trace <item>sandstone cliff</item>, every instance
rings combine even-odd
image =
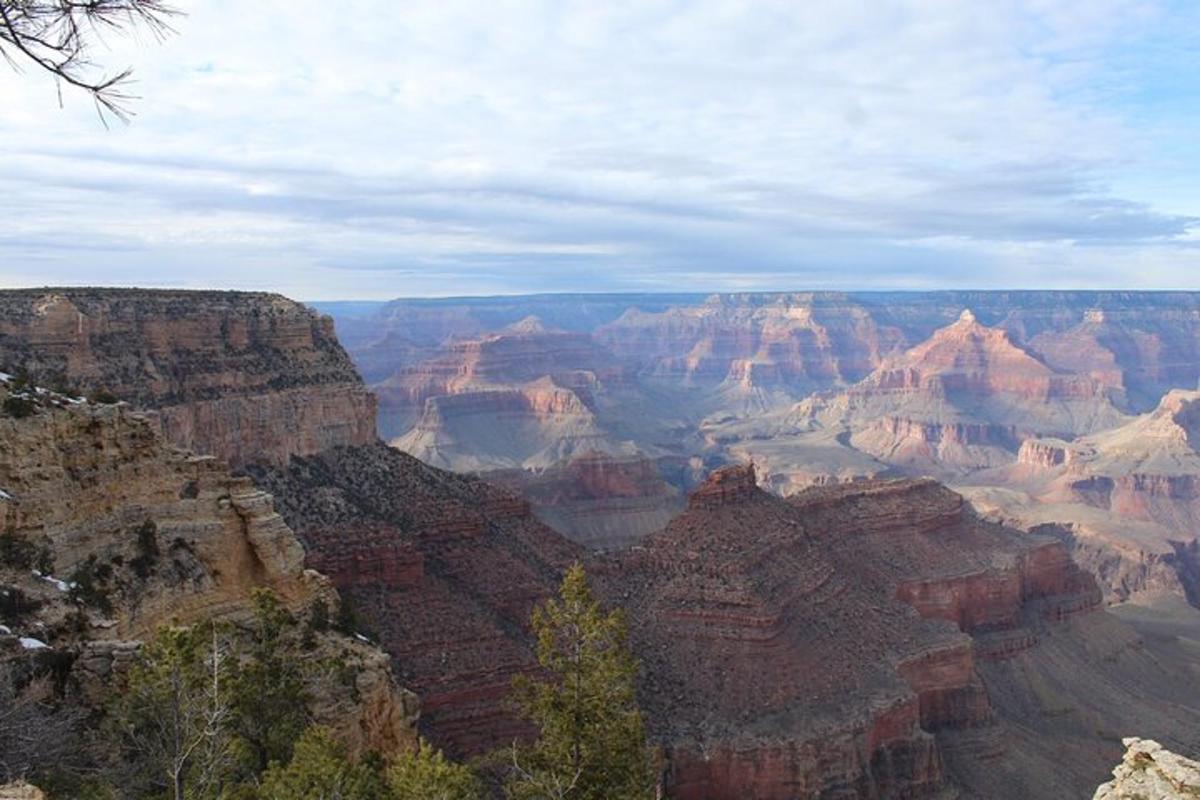
[[[79,288],[0,291],[0,369],[21,367],[42,384],[77,387],[82,392],[105,390],[141,409],[156,411],[155,423],[172,443],[199,453],[216,455],[237,466],[258,459],[284,461],[292,454],[312,453],[336,445],[369,443],[375,439],[375,399],[364,389],[350,360],[336,340],[331,321],[282,296],[256,293]]]
[[[300,612],[318,599],[335,608],[339,599],[325,577],[304,567],[304,548],[274,509],[272,499],[246,478],[233,477],[224,463],[212,456],[198,456],[168,447],[150,418],[123,405],[96,405],[48,393],[43,389],[23,392],[33,398],[33,411],[24,417],[0,416],[0,592],[6,599],[0,648],[7,659],[46,647],[62,654],[71,666],[71,682],[88,702],[101,703],[145,638],[164,622],[187,624],[216,619],[239,626],[252,615],[251,593],[258,587],[270,588],[290,609]],[[347,664],[354,686],[354,694],[324,689],[316,694],[313,715],[338,729],[353,748],[393,752],[411,741],[417,706],[415,696],[396,688],[387,658],[372,646],[330,632],[319,637],[313,653],[335,654]],[[0,397],[17,393],[10,382],[0,382]]]

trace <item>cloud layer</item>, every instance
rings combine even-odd
[[[60,110],[53,85],[32,72],[17,76],[0,67],[0,134],[5,154],[0,176],[0,285],[79,283],[267,288],[310,299],[536,291],[992,286],[1200,286],[1191,111],[1199,81],[1186,39],[1191,11],[1147,0],[980,2],[931,0],[819,3],[721,1],[356,3],[195,1],[167,43],[115,41],[98,57],[138,70],[139,115],[132,125],[103,129],[86,98],[67,94]]]

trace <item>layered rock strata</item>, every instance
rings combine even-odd
[[[506,703],[513,677],[536,667],[527,625],[534,603],[555,591],[562,571],[581,551],[534,518],[527,501],[475,479],[443,472],[380,444],[369,447],[337,448],[315,456],[294,458],[285,469],[255,466],[251,474],[276,496],[282,515],[306,543],[310,564],[327,570],[382,646],[391,654],[401,681],[421,697],[423,733],[456,756],[479,754],[510,745],[513,739],[529,734],[529,727],[515,718]]]
[[[255,293],[79,288],[0,291],[0,369],[19,367],[44,385],[70,386],[84,393],[104,391],[157,414],[155,423],[172,443],[202,454],[213,454],[238,466],[253,460],[285,461],[290,455],[315,452],[335,445],[366,444],[375,439],[375,404],[334,335],[332,320],[278,295]]]
[[[5,510],[0,535],[0,581],[5,599],[0,651],[17,658],[46,646],[62,653],[72,666],[71,677],[85,700],[101,706],[145,639],[164,623],[189,624],[222,619],[237,628],[253,616],[253,591],[267,587],[291,610],[301,612],[317,600],[336,610],[339,598],[325,577],[304,567],[304,548],[274,508],[272,498],[244,477],[234,477],[221,460],[174,449],[164,442],[152,419],[123,405],[95,405],[39,391],[36,409],[23,417],[0,416],[0,504]],[[411,745],[417,712],[416,697],[396,687],[386,655],[362,642],[330,632],[316,635],[310,655],[336,655],[346,666],[354,691],[314,691],[313,716],[336,729],[353,749],[392,752]]]

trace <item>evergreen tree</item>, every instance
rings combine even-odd
[[[634,692],[638,665],[627,647],[627,628],[620,611],[606,613],[591,593],[582,565],[576,564],[566,573],[558,596],[535,609],[532,622],[537,638],[537,659],[549,678],[518,678],[514,686],[518,708],[539,728],[539,739],[524,751],[514,747],[512,775],[506,788],[510,800],[650,800],[656,796],[655,774]]]
[[[186,628],[164,627],[147,643],[130,673],[127,690],[118,698],[112,717],[127,772],[120,781],[130,796],[163,795],[176,800],[196,800],[219,797],[230,772],[233,754],[228,728],[231,712],[229,692],[230,661],[227,648],[215,625]]]
[[[255,616],[248,649],[243,655],[230,687],[232,706],[231,726],[244,755],[243,771],[251,775],[264,771],[271,762],[286,763],[291,759],[293,745],[309,724],[304,669],[291,640],[299,628],[291,615],[268,589],[256,589],[253,596]]]
[[[285,766],[274,762],[263,775],[257,800],[387,800],[387,794],[378,775],[368,764],[350,762],[343,746],[334,739],[328,729],[315,726],[306,731],[295,744],[291,761]]]
[[[387,782],[391,800],[481,800],[484,796],[483,784],[468,766],[448,761],[442,753],[422,739],[417,750],[402,756],[393,763],[387,774]]]

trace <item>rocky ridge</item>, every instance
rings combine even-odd
[[[1027,708],[1027,672],[1045,670],[1057,680],[1102,681],[1092,660],[1097,646],[1129,647],[1137,639],[1100,610],[1101,594],[1093,579],[1074,565],[1059,541],[1028,536],[977,519],[960,496],[929,480],[876,481],[811,489],[785,501],[758,489],[752,468],[733,468],[715,473],[667,528],[626,553],[594,560],[592,567],[608,596],[628,609],[634,648],[646,667],[641,694],[653,732],[667,749],[669,788],[678,798],[789,798],[797,796],[938,796],[960,790],[971,796],[998,797],[992,776],[1001,771],[1036,797],[1056,797],[1093,786],[1107,756],[1107,745],[1088,724],[1069,719],[1048,731],[1039,710]],[[1086,712],[1119,723],[1182,713],[1153,689],[1155,679],[1146,675],[1124,690],[1138,700],[1109,710],[1100,702]],[[1049,788],[1033,789],[1046,773],[1044,762],[1030,756],[1030,736],[1038,747],[1067,741],[1077,762]],[[1124,679],[1150,667],[1151,661],[1134,651],[1119,669]],[[1164,731],[1176,723],[1158,718]],[[1182,718],[1198,720],[1195,708]]]
[[[267,587],[297,613],[319,600],[336,609],[338,596],[324,576],[303,567],[304,549],[274,509],[272,499],[246,478],[233,477],[222,461],[166,446],[152,419],[121,404],[97,405],[39,391],[42,402],[25,417],[0,416],[0,581],[6,601],[0,647],[5,659],[23,659],[43,649],[61,653],[71,665],[71,684],[86,702],[102,704],[111,686],[131,663],[142,641],[164,623],[183,624],[222,619],[238,627],[252,616],[252,591]],[[354,694],[324,691],[316,695],[312,713],[340,732],[352,749],[392,752],[411,743],[417,710],[416,697],[396,687],[387,657],[371,646],[333,632],[319,636],[314,653],[336,654],[354,675]]]
[[[355,368],[335,337],[332,320],[278,295],[258,293],[83,288],[0,290],[0,367],[21,368],[42,385],[72,387],[84,393],[109,392],[143,410],[155,410],[154,424],[177,446],[217,456],[237,466],[259,458],[283,462],[292,454],[312,453],[339,444],[367,444],[375,439],[375,400],[362,385]]]
[[[527,626],[534,603],[554,592],[564,568],[582,551],[536,520],[523,499],[478,480],[441,471],[379,443],[370,447],[339,447],[314,456],[294,458],[285,469],[257,464],[250,473],[277,498],[281,513],[307,546],[309,564],[329,574],[394,661],[403,684],[418,694],[422,702],[421,731],[456,756],[479,754],[508,745],[530,731],[505,705],[513,676],[537,667]]]

